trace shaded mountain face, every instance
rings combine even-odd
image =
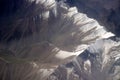
[[[101,25],[106,26],[106,28],[110,31],[111,31],[116,34],[116,36],[120,37],[118,36],[120,36],[119,34],[120,28],[120,24],[119,22],[120,18],[120,14],[119,16],[120,12],[120,0],[64,0],[65,2],[71,6],[76,6],[80,12],[87,14],[88,16],[97,20]]]
[[[110,51],[109,47],[118,46],[116,41],[112,41],[109,43],[109,40],[104,41],[95,43],[96,41],[97,40],[106,39],[110,37],[114,36],[114,34],[110,32],[107,31],[104,26],[101,26],[95,19],[89,18],[86,14],[80,13],[76,7],[71,7],[65,3],[60,1],[61,2],[58,2],[54,0],[24,0],[20,3],[13,0],[10,3],[15,5],[17,8],[12,7],[6,2],[1,2],[7,4],[3,7],[9,6],[9,8],[4,8],[6,12],[1,13],[0,24],[1,25],[0,30],[0,70],[0,80],[53,80],[57,78],[61,80],[69,80],[71,80],[66,78],[64,79],[63,76],[58,77],[59,73],[56,74],[56,70],[60,71],[58,66],[64,65],[68,65],[65,68],[70,67],[69,63],[70,63],[75,60],[73,59],[80,58],[81,59],[76,62],[78,62],[83,65],[78,65],[72,66],[73,67],[82,67],[86,66],[85,69],[87,72],[94,70],[94,71],[98,69],[98,74],[101,74],[100,71],[107,64],[101,64],[105,62],[100,59],[104,59],[105,56],[105,61],[109,62],[110,61],[106,58],[107,52],[103,52],[106,51]],[[89,52],[90,47],[89,47],[92,43],[95,48],[92,53],[87,52],[86,54],[85,52],[87,48]],[[84,76],[89,76],[83,72],[84,75],[80,75],[84,69],[82,70],[77,68],[77,70],[81,71],[80,74],[74,75],[77,76],[82,76],[81,80],[84,79]],[[62,73],[65,77],[69,76],[69,73],[64,73],[64,70],[61,69]],[[118,61],[117,62],[119,63],[119,53],[114,52],[116,53],[114,54],[118,56],[117,59],[115,55],[115,57]],[[90,67],[94,61],[97,65]],[[85,64],[80,62],[84,62],[85,58],[86,59],[88,60]],[[90,74],[90,77],[93,77],[94,72]],[[6,13],[10,11],[8,10],[14,10],[9,13]],[[99,52],[94,54],[94,51]],[[108,46],[103,46],[107,44],[109,44]],[[106,78],[106,77],[102,79],[103,80],[107,79]],[[117,47],[116,49],[115,47],[116,51],[118,51]],[[87,55],[90,55],[89,59]],[[108,59],[111,55],[108,55]],[[72,69],[68,68],[68,71]],[[96,66],[100,66],[99,65],[101,66],[96,68]],[[53,74],[54,74],[55,72],[55,78]],[[105,67],[106,71],[108,70]],[[101,49],[100,53],[99,49]],[[98,55],[97,57],[94,55]],[[81,58],[82,54],[83,58]],[[111,68],[112,64],[110,64]],[[80,78],[77,79],[80,80]],[[111,62],[111,57],[110,60]]]
[[[22,6],[26,1],[24,0],[16,0],[18,1],[14,0],[1,0],[0,3],[1,7],[0,8],[0,18],[5,17],[7,17],[16,13]]]
[[[88,44],[95,41],[97,39],[107,38],[115,35],[110,32],[107,32],[103,26],[99,25],[99,23],[95,20],[91,18],[88,18],[86,14],[80,13],[78,11],[76,7],[74,7],[70,8],[67,4],[60,2],[55,2],[54,0],[46,1],[37,0],[37,1],[25,1],[21,8],[18,8],[16,13],[15,14],[11,14],[10,17],[4,17],[0,22],[1,23],[0,34],[1,38],[0,39],[1,43],[5,43],[5,45],[9,45],[10,46],[13,44],[18,44],[20,41],[19,46],[21,42],[22,43],[26,44],[26,45],[34,43],[46,41],[54,44],[61,49],[71,51],[73,51],[75,47],[79,45],[80,44]],[[16,3],[14,2],[13,2],[14,4]]]

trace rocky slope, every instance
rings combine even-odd
[[[95,42],[96,43],[90,45],[85,51],[75,58],[70,62],[66,64],[62,65],[59,66],[51,75],[48,79],[49,80],[119,80],[120,78],[120,56],[119,52],[120,48],[120,44],[119,42],[115,42],[111,40],[107,39],[109,40],[99,40]]]
[[[78,80],[86,80],[85,77],[87,75],[90,80],[94,80],[94,78],[96,72],[97,75],[105,72],[100,72],[104,68],[107,72],[109,69],[111,70],[114,68],[111,68],[106,69],[107,65],[108,67],[115,66],[112,64],[118,64],[119,62],[119,48],[116,46],[119,46],[119,41],[118,43],[114,41],[108,40],[103,40],[96,42],[96,40],[105,39],[106,39],[115,35],[114,34],[110,32],[106,31],[104,27],[100,25],[97,21],[91,18],[87,17],[87,15],[79,12],[78,11],[76,7],[71,7],[63,2],[58,2],[54,0],[23,0],[23,4],[14,11],[9,14],[9,15],[1,17],[0,22],[1,26],[0,31],[0,65],[0,80]],[[115,45],[115,54],[109,53],[109,52],[113,46],[114,47]],[[112,59],[110,59],[111,55],[114,55],[115,57],[112,56],[115,60],[113,58],[113,62],[108,65],[107,63],[111,62]],[[107,75],[101,80],[106,80],[106,78],[109,78],[109,73],[107,74],[105,73]],[[76,79],[71,78],[68,76],[77,76]],[[79,72],[76,73],[71,69],[75,69]],[[13,4],[15,4],[14,0],[13,0]],[[93,43],[90,47],[88,46]],[[56,71],[60,71],[60,73],[58,72]],[[62,75],[59,77],[57,76]],[[115,76],[117,76],[116,73]],[[84,51],[89,51],[87,52]],[[88,52],[91,51],[90,53]]]
[[[60,1],[64,1],[71,6],[76,6],[79,10],[81,12],[86,14],[90,17],[96,19],[101,25],[106,26],[106,28],[110,31],[111,31],[116,34],[116,36],[120,37],[118,36],[120,36],[119,34],[120,28],[120,24],[119,22],[120,18],[119,13],[120,15],[120,0],[62,0]]]

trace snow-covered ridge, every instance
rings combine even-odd
[[[120,50],[120,42],[116,43],[118,42],[113,41],[108,39],[109,40],[99,40],[95,42],[96,43],[90,45],[86,50],[77,57],[72,60],[72,61],[66,64],[62,65],[60,65],[48,79],[49,80],[75,80],[73,79],[78,80],[119,80],[120,78],[120,58],[119,54]]]
[[[11,41],[8,45],[7,43],[1,45],[0,47],[5,46],[5,49],[7,49],[14,52],[16,56],[26,61],[30,61],[27,63],[21,63],[19,64],[12,62],[14,64],[9,64],[9,66],[5,65],[6,63],[2,61],[1,61],[0,65],[4,65],[0,67],[1,69],[5,69],[3,68],[6,67],[6,70],[0,72],[2,74],[6,72],[5,76],[1,78],[4,79],[7,75],[8,74],[12,74],[9,76],[11,80],[27,80],[25,79],[34,80],[32,79],[39,80],[46,80],[49,76],[59,65],[64,64],[69,62],[77,56],[81,54],[92,43],[97,42],[95,41],[99,39],[108,38],[114,36],[111,32],[107,32],[104,27],[99,25],[99,24],[96,20],[89,18],[85,14],[78,12],[77,8],[75,7],[70,7],[64,3],[62,2],[57,2],[54,0],[36,0],[35,3],[36,6],[34,7],[33,11],[29,13],[29,8],[28,10],[28,14],[33,16],[28,16],[18,21],[14,22],[18,28],[19,26],[21,30],[23,35],[22,36],[20,40],[15,40]],[[28,28],[30,28],[32,35],[31,35],[24,37],[23,36],[26,35],[27,29]],[[9,70],[7,69],[10,68],[10,72],[8,73],[6,73]],[[34,0],[29,0],[30,2],[34,2]],[[30,24],[28,25],[23,25],[25,24]],[[32,7],[31,5],[30,8]],[[87,61],[86,64],[87,66]]]

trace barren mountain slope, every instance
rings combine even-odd
[[[66,64],[72,61],[78,56],[78,58],[83,54],[85,49],[89,49],[89,45],[95,42],[100,39],[105,39],[114,36],[114,34],[105,30],[106,29],[102,26],[95,20],[91,18],[88,18],[86,14],[80,13],[78,11],[76,7],[70,7],[66,4],[62,2],[58,2],[54,0],[24,0],[21,3],[22,6],[17,7],[14,12],[9,12],[9,10],[14,10],[15,7],[11,7],[8,4],[9,9],[8,8],[3,8],[10,13],[9,14],[8,16],[4,11],[2,15],[3,15],[0,19],[1,28],[0,29],[0,70],[0,80],[47,80],[51,79],[52,73],[56,72],[57,69],[59,69],[58,65]],[[109,40],[101,43],[98,42],[101,46],[108,43],[109,45]],[[115,45],[111,44],[109,46],[112,47],[117,45],[117,42],[112,42],[116,44]],[[13,0],[12,4],[15,6],[15,0]],[[79,76],[83,77],[88,74],[82,75],[82,76],[78,74],[78,76]],[[67,77],[70,73],[63,75]],[[84,62],[81,57],[80,63],[82,61]],[[103,56],[106,56],[106,51],[104,54]],[[101,58],[101,55],[97,54],[99,55],[97,56]],[[98,62],[98,66],[102,61]],[[63,80],[61,75],[60,80]],[[119,60],[119,54],[117,59]],[[103,47],[107,47],[108,46],[103,46]],[[91,69],[92,67],[88,68]],[[109,47],[108,50],[109,52]],[[97,50],[96,48],[95,51]],[[116,55],[118,54],[117,52]],[[100,68],[101,70],[101,65]]]

